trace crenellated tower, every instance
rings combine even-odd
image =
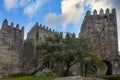
[[[103,9],[100,9],[99,14],[98,14],[96,9],[95,11],[94,9],[93,14],[92,16],[90,11],[88,11],[87,10],[86,15],[81,28],[81,33],[85,35],[86,36],[88,40],[87,39],[88,45],[89,43],[92,47],[92,50],[91,50],[93,54],[100,58],[102,60],[110,61],[113,64],[111,65],[116,65],[116,60],[117,62],[119,58],[118,49],[118,42],[117,27],[116,11],[117,10],[113,9],[112,9],[110,13],[108,7],[105,11],[105,13]],[[115,73],[116,73],[114,69],[113,72],[111,71],[113,70],[111,70],[108,72]]]
[[[24,42],[24,27],[21,28],[23,29],[19,29],[19,24],[16,25],[16,27],[14,27],[14,23],[12,22],[9,26],[7,19],[5,19],[2,24],[2,27],[0,31],[0,55],[1,53],[0,58],[0,76],[3,75],[1,76],[6,76],[18,73],[21,73],[22,69],[22,55],[24,51],[24,47],[23,42],[24,44],[23,40]]]
[[[19,24],[16,25],[16,27],[14,27],[14,23],[13,22],[9,25],[8,26],[8,22],[6,18],[3,22],[1,32],[1,37],[3,42],[7,45],[9,45],[9,47],[17,50],[17,48],[21,48],[20,45],[23,45],[24,35],[24,27],[21,28],[23,29],[19,29]]]
[[[27,39],[34,39],[39,40],[37,39],[41,40],[45,40],[44,39],[49,36],[54,36],[52,35],[58,32],[56,32],[50,28],[46,27],[46,26],[41,24],[39,25],[37,21],[36,23],[33,27],[29,32],[27,36]]]
[[[54,31],[56,30],[53,30],[50,28],[44,25],[40,24],[39,25],[37,21],[36,23],[29,32],[28,32],[26,41],[24,43],[25,49],[23,62],[24,66],[24,71],[25,73],[26,69],[28,70],[32,69],[36,69],[37,68],[39,63],[39,59],[41,58],[41,55],[38,51],[37,53],[36,47],[39,41],[41,42],[42,40],[44,42],[47,37],[54,37],[54,34],[60,34],[57,32]]]

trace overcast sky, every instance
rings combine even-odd
[[[118,42],[120,46],[120,23],[120,0],[0,0],[0,24],[1,26],[3,21],[6,17],[8,19],[9,23],[9,24],[13,21],[15,26],[18,22],[21,28],[23,25],[25,28],[25,39],[27,34],[27,33],[32,27],[36,22],[39,22],[39,24],[44,24],[48,26],[57,31],[70,32],[74,32],[77,34],[80,32],[81,22],[82,24],[85,14],[86,11],[89,10],[92,12],[95,8],[99,14],[99,11],[102,7],[105,11],[107,7],[108,8],[111,10],[112,8],[116,8],[117,13],[117,17],[118,33]],[[120,48],[119,49],[120,51]]]

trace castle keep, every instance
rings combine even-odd
[[[111,13],[110,14],[109,9],[106,9],[105,13],[102,8],[99,13],[99,15],[96,10],[93,11],[93,15],[92,16],[90,11],[88,11],[87,10],[86,15],[81,28],[81,33],[85,35],[87,38],[88,45],[89,44],[93,47],[91,51],[92,51],[93,54],[100,58],[100,59],[106,61],[109,66],[107,66],[111,69],[109,69],[110,74],[115,73],[116,73],[115,70],[113,70],[113,72],[112,73],[112,67],[115,67],[115,65],[118,65],[116,64],[115,64],[118,59],[119,54],[118,53],[118,44],[117,29],[117,24],[116,13],[115,9],[112,9]],[[111,66],[109,65],[113,65],[113,66],[109,67]],[[116,68],[113,68],[114,69]]]

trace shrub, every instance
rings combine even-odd
[[[91,58],[92,60],[95,64],[97,68],[97,75],[106,75],[107,67],[106,63],[105,63],[95,56],[93,55],[91,55]]]

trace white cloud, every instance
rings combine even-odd
[[[42,2],[41,0],[35,0],[37,1],[33,4],[27,5],[24,9],[24,13],[30,17],[33,15],[34,15],[34,14],[38,9],[40,6]]]
[[[4,0],[4,5],[5,7],[8,11],[15,8],[24,7],[31,2],[33,1],[31,0]]]
[[[45,1],[39,0],[4,0],[4,4],[5,8],[9,11],[16,8],[23,8],[24,10],[24,14],[25,14],[30,17],[32,17],[34,15],[41,5],[42,4],[44,4],[42,3],[46,1],[44,0]]]
[[[18,6],[24,6],[28,4],[28,3],[32,1],[30,0],[19,0],[18,4],[20,5]]]
[[[49,25],[61,24],[63,26],[63,30],[65,30],[66,26],[71,23],[74,24],[78,24],[80,20],[82,14],[84,10],[84,8],[82,8],[84,4],[84,0],[62,0],[61,5],[62,14],[61,15],[57,15],[53,13],[48,14],[45,19],[45,23]]]
[[[17,6],[17,1],[15,0],[4,0],[4,4],[6,9],[9,10]]]

